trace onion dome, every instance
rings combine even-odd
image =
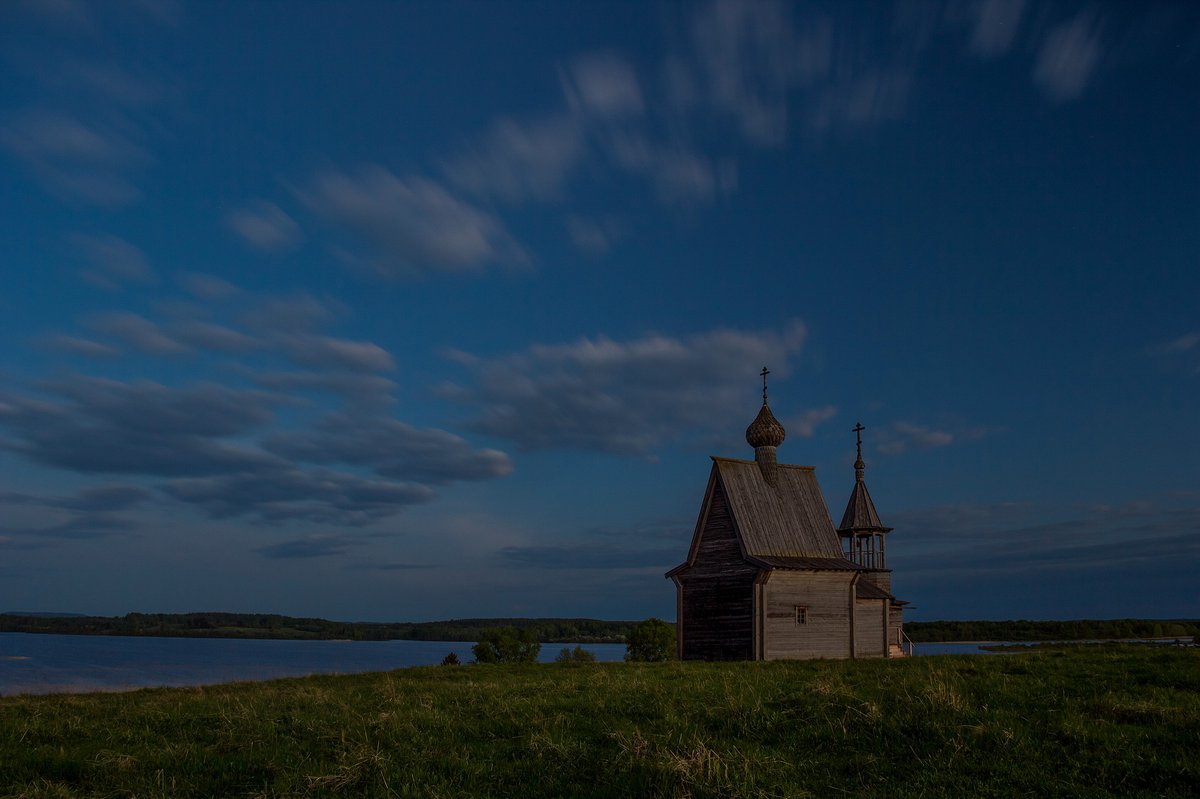
[[[746,428],[746,440],[749,445],[756,449],[760,447],[777,447],[782,444],[786,436],[786,432],[783,426],[774,416],[765,400],[763,405],[754,421]]]

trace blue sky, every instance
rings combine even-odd
[[[757,411],[760,367],[772,368],[772,407],[789,431],[780,460],[814,465],[836,520],[853,485],[853,424],[863,422],[869,487],[887,524],[895,588],[921,618],[1200,616],[1200,414],[1200,13],[1190,3],[1060,3],[1010,0],[940,3],[283,3],[27,0],[0,8],[0,609],[89,612],[236,610],[384,620],[510,615],[673,616],[673,586],[661,574],[684,558],[713,454],[751,457],[742,433]]]

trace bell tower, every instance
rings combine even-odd
[[[859,423],[851,430],[856,433],[857,458],[854,464],[856,480],[838,531],[847,558],[867,570],[863,577],[886,591],[891,591],[891,569],[887,568],[886,555],[886,535],[893,529],[882,524],[865,483],[865,464],[862,457],[862,443],[861,434],[866,428]]]

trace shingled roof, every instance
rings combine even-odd
[[[741,538],[744,555],[754,558],[816,558],[844,560],[839,542],[812,467],[780,464],[775,485],[768,485],[756,461],[713,457],[714,465]]]
[[[840,524],[838,530],[868,530],[891,531],[883,525],[876,510],[864,480],[860,478],[856,481]]]

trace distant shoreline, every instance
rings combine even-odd
[[[269,614],[208,612],[174,614],[132,613],[118,617],[0,613],[0,632],[234,639],[383,641],[394,640],[477,642],[486,630],[504,626],[531,631],[543,644],[622,643],[636,621],[577,618],[478,618],[423,622],[344,622]],[[1017,642],[1112,641],[1165,640],[1200,636],[1200,619],[1113,619],[1099,620],[918,621],[905,623],[906,634],[916,644],[952,643],[982,645]]]

